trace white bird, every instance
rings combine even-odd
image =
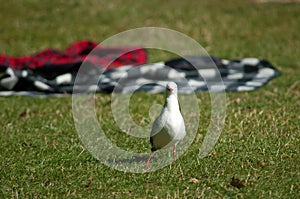
[[[177,85],[173,82],[168,82],[166,89],[166,97],[164,105],[162,110],[159,116],[155,120],[152,127],[150,138],[150,142],[152,146],[150,155],[146,162],[146,166],[150,166],[150,161],[152,156],[155,151],[166,147],[173,146],[174,163],[176,163],[176,145],[186,136],[185,124],[179,108],[178,98],[177,93]]]

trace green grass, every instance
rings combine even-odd
[[[18,1],[1,1],[0,14],[1,27],[0,34],[1,53],[20,55],[36,52],[50,46],[60,49],[77,40],[86,39],[101,41],[121,31],[137,27],[154,26],[170,28],[188,35],[202,44],[210,54],[226,58],[258,57],[267,59],[282,72],[281,76],[273,80],[266,86],[256,91],[239,93],[227,93],[227,115],[224,130],[211,156],[201,159],[197,155],[210,118],[210,101],[209,94],[204,92],[197,94],[201,110],[200,125],[194,142],[185,154],[179,158],[178,163],[150,173],[134,174],[114,170],[100,163],[84,148],[76,133],[72,113],[72,97],[51,98],[7,97],[0,98],[0,123],[1,127],[0,152],[0,198],[105,198],[109,197],[122,198],[292,198],[300,198],[300,155],[299,151],[300,127],[299,105],[300,93],[300,54],[299,50],[300,4],[290,3],[253,3],[249,1],[232,0],[223,2],[215,0],[205,1],[124,1],[61,1],[55,0],[42,3],[36,0]],[[111,132],[111,138],[125,148],[137,144],[133,149],[139,151],[151,151],[147,140],[129,138],[120,134],[110,112],[110,95],[100,93],[96,98],[96,109],[105,131]],[[130,113],[136,122],[142,125],[149,123],[148,110],[151,104],[160,102],[163,98],[162,94],[150,95],[138,92],[131,98]],[[170,59],[171,54],[150,50],[149,62]],[[141,99],[146,103],[137,107]],[[236,183],[232,178],[238,179]]]

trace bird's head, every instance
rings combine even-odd
[[[168,97],[169,96],[173,94],[175,94],[177,97],[177,84],[174,82],[169,82],[167,85],[166,89]]]

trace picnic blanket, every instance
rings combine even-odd
[[[216,91],[220,90],[233,91],[247,91],[256,89],[266,84],[266,83],[280,74],[267,60],[252,58],[247,58],[236,60],[227,60],[212,56],[205,56],[178,58],[155,63],[147,63],[147,51],[141,47],[108,47],[100,46],[95,42],[84,40],[73,43],[63,51],[49,48],[33,55],[29,55],[17,57],[4,55],[0,55],[0,70],[3,74],[0,77],[0,96],[11,95],[57,95],[88,92],[109,92],[131,93],[137,91],[142,91],[154,93],[160,92],[164,92],[164,86],[169,81],[173,81],[177,83],[179,87],[179,93],[188,93],[211,90]],[[220,89],[221,86],[225,87]]]
[[[174,59],[168,61],[142,65],[134,68],[130,66],[126,66],[104,72],[99,81],[99,91],[126,93],[130,93],[138,91],[143,91],[151,93],[165,92],[165,86],[169,80],[178,83],[178,92],[188,94],[203,91],[249,91],[257,89],[261,87],[280,74],[281,73],[266,60],[254,58],[247,58],[236,60],[231,60],[221,59],[217,57],[201,56],[199,57],[190,57]],[[216,64],[213,67],[212,63]]]
[[[131,58],[140,53],[143,57],[143,59],[138,58],[133,60],[134,64],[127,65],[105,69],[98,66],[99,62],[91,62],[86,69],[86,73],[78,75],[78,66],[68,68],[64,65],[60,65],[61,69],[57,72],[57,67],[34,67],[28,68],[8,67],[0,79],[0,95],[56,95],[88,92],[107,92],[132,93],[138,91],[142,91],[152,93],[165,92],[164,86],[169,80],[178,83],[178,93],[190,93],[210,90],[219,91],[213,87],[225,86],[218,90],[232,91],[247,91],[254,90],[261,87],[281,73],[266,60],[254,58],[246,58],[234,60],[230,60],[207,56],[176,58],[164,62],[150,63],[135,65],[144,61],[145,55],[143,49],[139,49],[138,53],[129,54],[129,60],[126,60],[126,56],[121,59],[123,63],[132,62]],[[221,75],[222,83],[220,83],[220,77]],[[75,81],[77,75],[77,80]]]
[[[70,45],[63,51],[61,51],[51,48],[46,49],[33,55],[28,55],[17,57],[10,56],[6,55],[0,55],[0,71],[5,69],[9,67],[13,69],[19,70],[30,69],[38,73],[39,71],[44,76],[51,78],[51,72],[54,72],[54,76],[61,71],[62,74],[67,70],[73,71],[77,71],[83,61],[88,62],[93,65],[102,66],[108,66],[108,68],[114,68],[119,66],[131,64],[133,65],[142,64],[146,63],[147,59],[147,53],[145,49],[137,47],[103,47],[92,41],[83,40],[74,43]],[[113,63],[109,63],[115,56],[116,58]]]

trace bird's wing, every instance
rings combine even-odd
[[[151,136],[152,136],[156,134],[161,131],[163,127],[165,127],[167,121],[169,117],[169,111],[165,108],[163,108],[160,114],[155,120],[152,126],[151,133],[150,137]]]
[[[152,126],[150,137],[154,136],[156,134],[161,131],[161,130],[163,127],[164,122],[163,124],[163,117],[162,119],[161,115],[157,117],[154,122]]]

